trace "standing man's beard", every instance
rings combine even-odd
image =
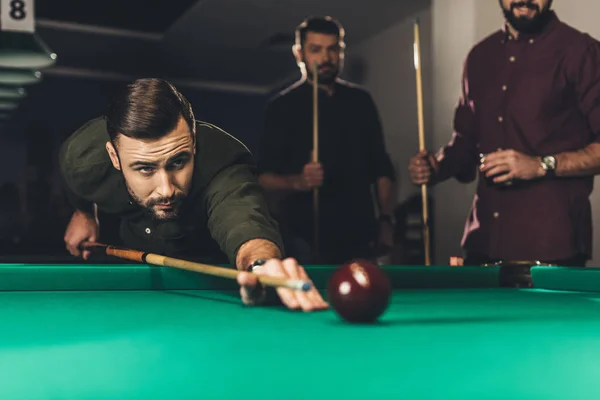
[[[319,74],[318,78],[319,84],[330,84],[334,82],[337,78],[339,73],[339,69],[334,66],[333,64],[329,63],[324,63],[318,66]],[[306,71],[309,78],[313,81],[313,66],[306,65]],[[321,72],[320,69],[324,67],[329,67],[326,71]]]
[[[159,198],[150,200],[145,203],[135,195],[127,183],[125,183],[130,196],[144,211],[148,215],[153,219],[157,221],[170,221],[178,219],[181,214],[181,210],[186,196],[180,192],[176,194],[171,198]],[[162,210],[158,211],[153,207],[160,204],[172,204],[172,207],[168,210]]]
[[[550,7],[552,2],[549,2],[547,6],[543,11],[533,2],[525,0],[511,4],[510,9],[506,10],[502,4],[502,0],[500,0],[501,7],[505,18],[512,27],[520,33],[529,34],[537,33],[541,31],[550,17],[551,13]],[[532,18],[522,17],[518,17],[514,14],[514,10],[520,7],[528,7],[529,9],[536,10],[537,14]]]

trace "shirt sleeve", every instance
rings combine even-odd
[[[471,57],[468,57],[463,70],[461,94],[454,115],[452,139],[437,154],[440,169],[437,178],[440,182],[453,177],[460,181],[465,183],[473,181],[476,177],[476,167],[478,160],[476,141],[475,102],[471,97],[468,66]]]
[[[578,63],[575,69],[575,87],[579,108],[587,120],[592,134],[591,141],[596,142],[600,142],[600,42],[589,37],[589,44],[586,48],[581,57],[577,59]]]
[[[285,119],[276,103],[269,103],[265,111],[264,125],[264,129],[260,144],[258,155],[258,174],[268,173],[282,174],[291,172],[286,170],[285,153],[285,134],[286,126]]]
[[[255,169],[248,163],[239,163],[228,167],[219,172],[211,181],[204,192],[204,202],[208,218],[208,227],[212,236],[220,246],[222,251],[228,256],[231,264],[234,266],[239,248],[246,242],[253,239],[263,239],[273,242],[284,254],[284,249],[277,224],[269,213],[262,190],[257,181]]]
[[[64,174],[62,178],[63,184],[62,186],[65,196],[73,208],[74,208],[87,214],[92,215],[94,214],[94,203],[83,198],[75,194],[69,185],[70,184],[65,181]]]
[[[372,178],[375,180],[384,177],[388,177],[394,182],[396,178],[394,168],[389,155],[386,149],[384,135],[380,117],[376,106],[371,96],[367,93],[367,99],[366,106],[364,111],[368,116],[370,123],[369,140],[370,138],[370,150],[371,162],[373,174]]]
[[[72,142],[75,140],[71,136],[66,142],[61,145],[58,156],[61,186],[64,194],[71,206],[77,210],[90,214],[94,214],[94,203],[91,201],[78,194],[76,188],[77,186],[75,182],[76,180],[77,172],[73,165],[75,164],[74,160],[77,156],[79,152],[73,149]],[[84,129],[89,125],[87,124],[80,129]],[[80,131],[78,130],[76,134]]]

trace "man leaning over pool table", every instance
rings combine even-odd
[[[309,280],[305,271],[293,258],[284,259],[279,229],[269,214],[256,176],[251,154],[242,143],[216,126],[195,120],[191,104],[170,82],[158,79],[139,79],[128,85],[110,104],[105,115],[87,122],[69,137],[61,147],[59,163],[66,193],[76,209],[66,230],[64,238],[68,251],[75,256],[89,257],[89,251],[80,252],[83,241],[96,241],[99,235],[98,210],[118,216],[121,222],[120,233],[124,245],[133,249],[176,257],[214,263],[230,263],[241,270],[252,269],[255,273]],[[277,292],[282,302],[290,309],[315,310],[327,308],[327,304],[314,288],[307,293],[278,288]],[[238,276],[242,301],[250,305],[263,304],[265,291],[251,274],[243,273]]]

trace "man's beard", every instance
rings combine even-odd
[[[520,33],[529,34],[537,33],[541,31],[551,15],[550,9],[552,2],[550,1],[544,10],[540,10],[537,4],[527,0],[522,1],[511,4],[510,9],[506,10],[503,5],[501,0],[500,1],[501,6],[505,18],[512,27]],[[514,14],[514,10],[520,7],[528,7],[529,9],[536,10],[537,14],[532,18],[524,17],[518,17]]]
[[[329,63],[323,63],[318,66],[318,70],[324,67],[329,67],[329,69],[323,72],[319,72],[318,79],[318,84],[330,84],[334,83],[337,78],[339,74],[339,68],[336,68],[333,64]],[[313,68],[311,65],[309,69],[308,65],[306,69],[308,76],[310,80],[314,80],[313,77]]]
[[[144,211],[144,212],[154,220],[159,221],[172,221],[178,219],[180,216],[183,203],[186,197],[183,193],[179,192],[170,198],[163,197],[149,200],[147,202],[143,202],[140,198],[135,195],[127,183],[126,185],[127,189],[131,197]],[[161,204],[172,204],[171,208],[167,210],[157,210],[153,207]]]

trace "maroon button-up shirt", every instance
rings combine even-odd
[[[476,178],[480,152],[486,154],[500,149],[511,149],[534,156],[550,155],[580,149],[593,142],[600,142],[600,42],[562,23],[554,13],[542,33],[534,35],[519,35],[518,39],[512,38],[504,28],[474,46],[465,62],[461,96],[455,115],[453,140],[439,152],[440,180],[454,177],[463,183]],[[591,256],[592,226],[589,196],[593,187],[593,177],[559,178],[519,182],[504,188],[488,185],[483,174],[478,181],[477,190],[466,225],[462,243],[467,252],[508,260],[560,260],[579,255]]]

